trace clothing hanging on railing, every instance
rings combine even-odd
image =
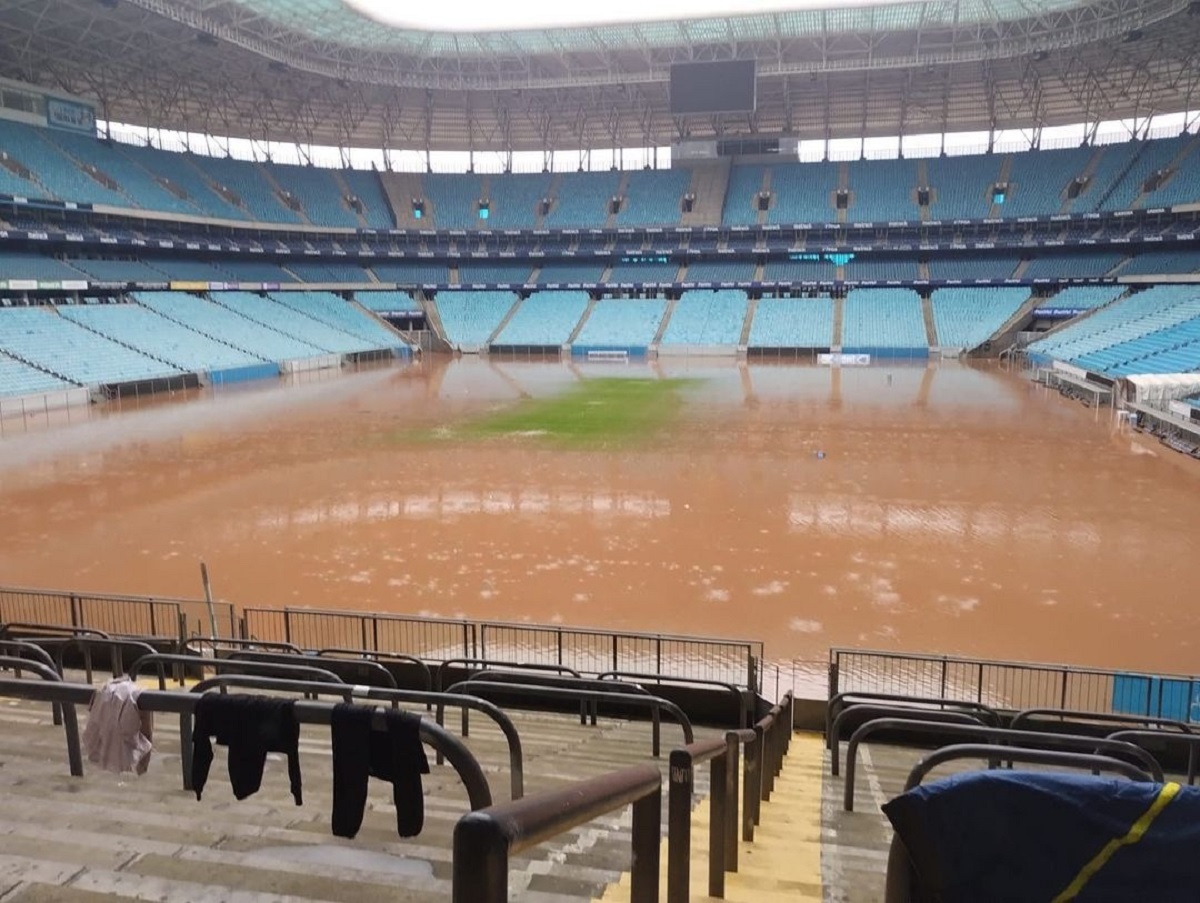
[[[301,775],[298,755],[299,725],[294,712],[294,700],[250,695],[209,693],[200,696],[194,711],[192,783],[199,801],[214,756],[210,738],[214,736],[218,744],[228,747],[228,769],[234,794],[239,801],[260,790],[267,752],[278,752],[287,756],[291,792],[297,806],[302,804]]]
[[[139,711],[137,701],[142,689],[129,678],[123,676],[110,681],[94,693],[89,706],[89,714],[83,736],[83,744],[89,761],[108,771],[117,773],[134,772],[140,775],[146,773],[152,750],[153,714]]]
[[[430,773],[420,734],[420,715],[401,711],[349,704],[337,704],[331,714],[333,793],[332,831],[336,836],[351,838],[357,834],[364,816],[369,776],[392,783],[399,837],[411,837],[419,834],[423,826],[423,791],[421,775]],[[384,719],[382,729],[372,729],[376,717]]]

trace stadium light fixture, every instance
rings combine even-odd
[[[497,4],[488,0],[447,0],[434,4],[397,3],[393,0],[342,0],[346,5],[383,24],[411,30],[461,33],[517,31],[564,27],[579,27],[729,17],[743,17],[759,14],[878,5],[903,0],[656,0],[652,4],[641,0],[609,0],[602,4],[566,4],[549,0],[528,0],[515,4]]]

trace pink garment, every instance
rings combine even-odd
[[[142,689],[127,676],[112,680],[93,694],[83,738],[84,747],[89,761],[108,771],[119,773],[128,772],[144,774],[148,766],[152,747],[153,721],[152,713],[140,711],[136,703]]]

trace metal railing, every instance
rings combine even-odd
[[[154,668],[159,678],[159,691],[165,691],[167,665],[176,669],[176,682],[182,684],[186,669],[210,670],[216,673],[234,673],[313,680],[331,683],[344,683],[339,676],[328,670],[312,666],[254,662],[202,657],[189,655],[152,654],[143,656],[132,663],[128,670],[129,677],[136,679],[145,669]]]
[[[312,655],[297,656],[293,654],[243,650],[230,653],[224,660],[239,662],[255,662],[265,664],[292,666],[296,665],[317,667],[335,674],[344,682],[355,683],[394,689],[398,687],[393,675],[379,663],[363,659],[350,659],[328,656],[319,658]]]
[[[420,726],[420,735],[423,742],[445,757],[458,774],[467,792],[470,808],[474,810],[489,807],[492,802],[490,786],[477,760],[461,740],[438,725],[422,719]],[[0,697],[61,704],[66,715],[64,720],[75,721],[75,706],[89,705],[95,689],[89,685],[68,683],[47,678],[43,681],[17,680],[0,680]],[[138,696],[138,706],[141,711],[175,714],[190,723],[196,706],[202,695],[188,692],[145,690]],[[293,710],[297,721],[302,724],[329,725],[333,706],[327,703],[296,701]],[[76,729],[73,737],[68,729],[68,753],[74,777],[83,775],[82,758]]]
[[[66,627],[97,629],[111,634],[180,639],[192,633],[208,635],[210,631],[207,602],[199,600],[84,593],[3,586],[0,590],[0,622],[39,622]],[[234,605],[222,602],[213,602],[218,635],[236,637],[238,624]]]
[[[951,724],[988,726],[984,719],[979,713],[947,711],[901,707],[897,705],[857,705],[842,710],[834,721],[832,732],[830,750],[830,761],[831,775],[838,776],[840,772],[840,743],[843,720],[851,718],[869,720],[880,718],[892,718],[900,721],[933,722]],[[998,726],[997,722],[990,726]]]
[[[508,873],[509,857],[586,822],[632,804],[632,830],[631,903],[656,903],[659,898],[659,874],[661,818],[661,776],[656,766],[642,765],[603,775],[559,789],[465,814],[455,825],[453,841],[453,903],[502,903],[508,899]]]
[[[1113,713],[1119,682],[1137,678],[1145,681],[1145,712],[1162,711],[1160,699],[1155,700],[1155,693],[1163,694],[1165,684],[1177,681],[1190,701],[1200,689],[1200,677],[1157,675],[1065,665],[977,659],[844,648],[830,649],[828,680],[828,698],[846,690],[942,697],[985,703],[998,708],[1021,709],[1045,707]]]
[[[751,701],[741,687],[730,682],[706,679],[670,676],[657,673],[650,673],[610,670],[597,674],[599,680],[624,680],[650,681],[661,684],[723,689],[730,694],[737,712],[737,728],[747,728],[751,726]]]
[[[568,666],[486,659],[478,657],[458,657],[442,660],[435,670],[434,688],[440,690],[444,687],[446,674],[454,668],[470,669],[474,666],[485,666],[470,671],[470,678],[490,670],[496,670],[502,672],[540,672],[580,678],[581,674]]]

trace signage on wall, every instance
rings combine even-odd
[[[46,110],[47,124],[51,127],[80,133],[95,134],[96,128],[96,121],[94,109],[87,104],[50,97],[46,97]]]

